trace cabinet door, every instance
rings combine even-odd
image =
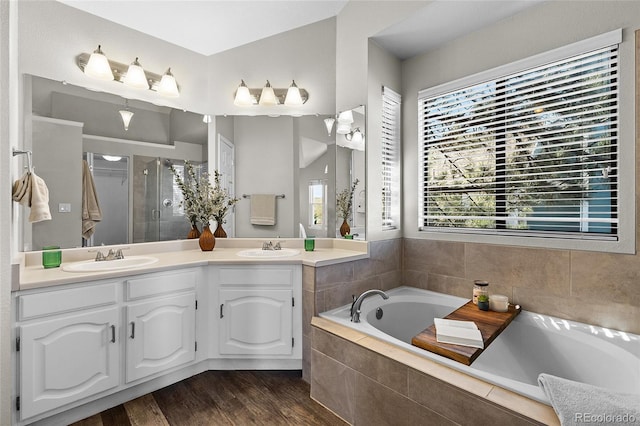
[[[195,292],[133,304],[126,307],[127,327],[126,350],[126,381],[130,382],[165,370],[191,361],[195,360]]]
[[[220,289],[220,317],[219,349],[221,354],[248,355],[292,355],[292,290],[288,289],[271,290],[251,289]]]
[[[119,344],[117,336],[119,318],[117,307],[68,316],[57,319],[40,321],[20,327],[21,346],[20,350],[21,418],[25,419],[117,386],[119,382]]]

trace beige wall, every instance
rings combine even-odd
[[[473,279],[489,280],[491,292],[505,294],[528,310],[636,333],[640,333],[640,256],[571,250],[553,250],[545,248],[528,248],[486,243],[481,236],[459,241],[441,241],[417,232],[417,168],[417,94],[418,90],[469,75],[618,28],[623,28],[623,41],[620,47],[620,67],[621,139],[623,144],[635,140],[636,151],[640,140],[636,128],[638,110],[634,87],[634,56],[635,52],[634,31],[640,27],[640,2],[603,1],[599,2],[547,2],[464,38],[454,41],[440,49],[409,60],[403,64],[404,198],[404,284],[470,297]]]

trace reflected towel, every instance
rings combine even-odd
[[[51,215],[49,207],[49,191],[43,179],[38,176],[33,172],[27,172],[19,179],[14,182],[12,189],[12,199],[17,202],[31,208],[29,216],[29,222],[38,222],[47,220],[51,220]]]
[[[586,416],[592,419],[596,416],[602,416],[603,421],[598,424],[617,424],[626,423],[624,419],[634,418],[640,420],[640,395],[617,392],[607,389],[558,377],[545,373],[538,375],[538,383],[549,399],[563,426],[589,422]]]
[[[96,223],[102,220],[102,215],[93,178],[87,162],[83,159],[82,190],[82,235],[84,239],[88,239],[94,234]]]
[[[251,201],[250,220],[251,224],[258,225],[276,225],[276,204],[275,202],[276,198],[275,194],[252,194],[250,199]]]

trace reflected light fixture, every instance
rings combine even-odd
[[[241,80],[241,83],[236,92],[234,100],[234,105],[239,106],[248,106],[253,105],[253,100],[251,95],[250,90],[245,84],[244,80]]]
[[[345,138],[349,143],[344,146],[346,147],[360,151],[364,151],[365,148],[364,135],[359,128],[355,128],[355,129],[346,134],[345,133]]]
[[[288,89],[287,94],[285,98],[284,104],[288,106],[299,106],[304,103],[302,99],[300,91],[294,80],[292,80],[292,83]]]
[[[133,112],[129,110],[128,104],[128,100],[125,100],[125,107],[124,109],[119,111],[120,114],[123,122],[125,132],[126,131],[128,131],[129,125],[132,118],[134,114]]]
[[[99,44],[98,47],[90,56],[84,67],[84,73],[88,76],[102,80],[109,81],[114,80],[114,76],[112,71],[108,60],[101,49]]]
[[[179,92],[175,78],[171,72],[171,68],[168,68],[164,75],[162,77],[160,82],[158,86],[158,93],[164,96],[169,97],[179,97]]]
[[[208,114],[204,114],[202,119],[203,123],[208,124],[212,122],[212,118],[211,115]]]
[[[339,113],[337,121],[338,121],[336,133],[345,135],[351,132],[351,123],[354,122],[352,110],[348,110]]]
[[[102,155],[103,159],[107,161],[113,162],[117,162],[121,160],[123,158],[120,156],[106,155]]]
[[[331,135],[331,134],[335,120],[333,117],[329,117],[324,119],[324,123],[326,127],[329,138]]]
[[[147,81],[144,70],[140,64],[137,56],[132,64],[130,64],[125,75],[123,80],[124,84],[130,87],[138,89],[149,89],[149,84]]]
[[[268,79],[266,84],[263,88],[260,97],[259,104],[263,106],[273,106],[278,105],[278,99],[276,98],[274,90],[270,83]]]

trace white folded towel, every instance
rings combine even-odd
[[[49,207],[49,191],[43,179],[38,176],[33,172],[27,172],[19,179],[14,182],[12,190],[12,199],[30,208],[29,222],[38,222],[47,220],[51,220],[51,215]]]
[[[558,416],[562,426],[586,423],[609,424],[629,424],[637,422],[640,417],[640,395],[617,392],[604,388],[574,381],[544,373],[538,376],[538,382],[540,387],[545,393]]]
[[[250,219],[251,224],[258,225],[276,225],[276,204],[275,202],[276,198],[275,194],[252,194],[250,200],[251,200]]]
[[[95,230],[96,222],[101,221],[102,215],[92,174],[86,161],[83,161],[82,190],[82,234],[83,238],[88,239],[92,236]]]

